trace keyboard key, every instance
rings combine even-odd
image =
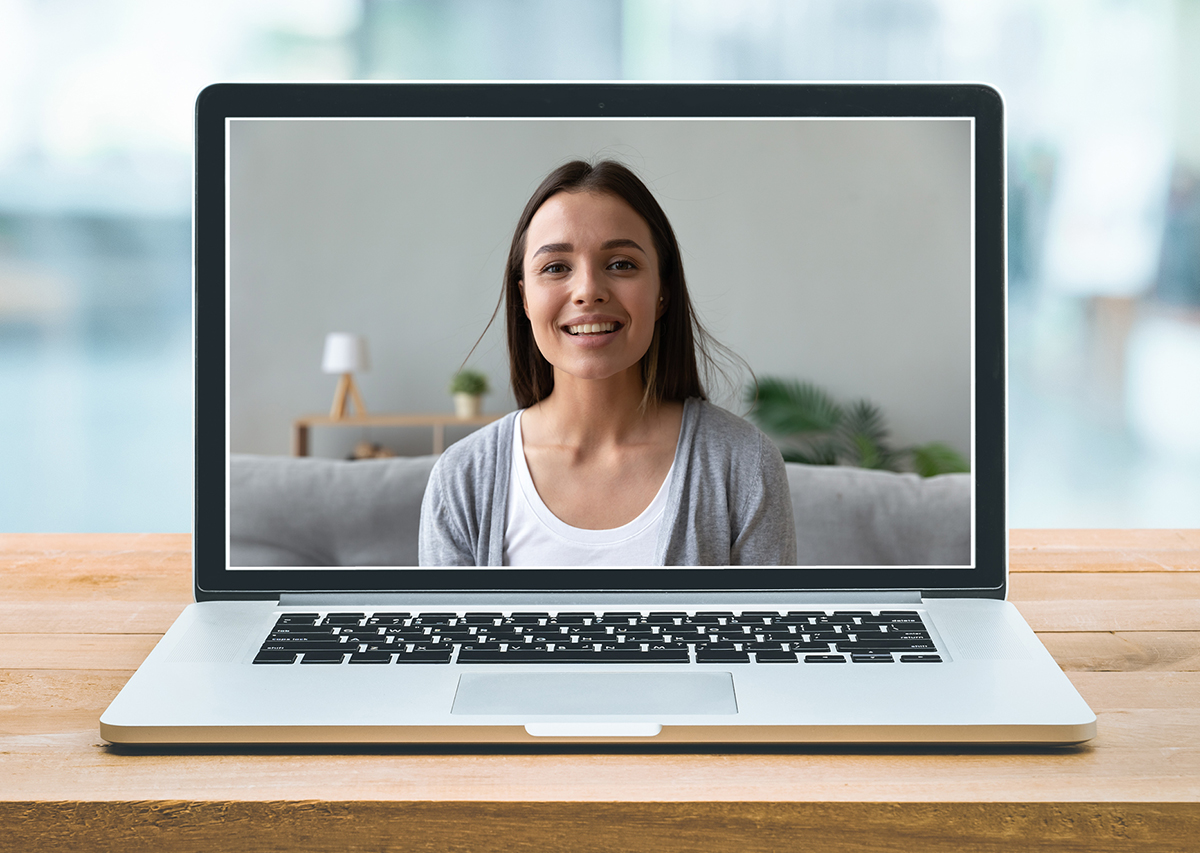
[[[317,613],[287,613],[279,616],[276,625],[314,625],[319,616]]]
[[[742,644],[746,644],[749,646],[757,646],[759,642],[757,638],[751,634],[733,634],[729,632],[722,631],[718,636],[720,642],[730,642]]]
[[[506,624],[526,626],[537,626],[544,620],[548,621],[550,618],[549,612],[515,612],[504,620]]]
[[[826,618],[826,614],[821,611],[790,611],[779,621],[786,624],[812,624],[815,620]]]
[[[892,663],[894,660],[891,654],[873,653],[868,653],[864,654],[851,654],[852,662],[859,663],[872,663],[876,662],[885,663]]]
[[[420,663],[449,664],[451,657],[452,647],[448,645],[443,649],[417,649],[399,654],[396,659],[397,664],[416,664]]]
[[[430,635],[425,633],[420,628],[402,627],[400,628],[385,628],[385,634],[380,637],[380,640],[388,636],[393,637],[393,642],[399,643],[410,642],[425,642],[430,639]]]
[[[776,611],[743,611],[735,620],[740,624],[748,624],[761,625],[770,624],[780,618],[780,613]]]
[[[410,618],[411,614],[407,612],[388,612],[384,613],[376,613],[366,619],[366,625],[371,626],[394,626],[403,625]]]
[[[612,636],[617,637],[625,637],[627,642],[648,642],[659,637],[650,626],[614,626]]]
[[[885,633],[882,635],[890,639],[909,640],[929,640],[930,636],[927,632],[914,630],[895,631],[893,630]]]
[[[586,621],[590,621],[595,618],[595,614],[582,612],[567,612],[556,614],[552,621],[556,624],[561,625],[583,625]]]
[[[788,651],[766,650],[756,650],[755,656],[757,663],[798,663],[798,656],[793,652]]]
[[[271,637],[297,636],[322,636],[328,638],[333,637],[337,628],[330,626],[323,627],[308,625],[277,625],[271,629]]]
[[[590,626],[584,626],[580,628],[572,627],[568,629],[568,633],[564,634],[564,642],[570,642],[572,637],[579,637],[577,642],[585,644],[607,642],[613,642],[615,635],[609,633],[602,628],[594,628]]]
[[[496,612],[472,612],[467,614],[459,621],[463,624],[476,626],[483,625],[491,626],[498,620],[504,619],[503,614]]]
[[[878,641],[874,640],[864,641],[854,642],[836,642],[836,649],[841,652],[891,651],[936,652],[936,645],[930,641]]]
[[[261,646],[261,651],[281,651],[306,652],[347,650],[354,649],[354,645],[348,646],[335,640],[328,641],[316,640],[308,641],[308,638],[290,638],[283,640],[268,640]]]
[[[743,651],[702,649],[698,648],[696,654],[696,659],[697,663],[749,663],[749,655]]]
[[[841,655],[837,655],[827,654],[823,655],[819,654],[809,654],[804,657],[804,663],[846,663],[845,657]]]
[[[809,642],[833,642],[846,640],[848,635],[830,630],[815,630],[809,631],[797,631],[809,637]]]
[[[900,656],[900,661],[904,663],[914,662],[921,663],[925,663],[942,662],[940,655],[934,654],[909,654]]]
[[[469,626],[462,624],[454,625],[432,625],[427,628],[431,635],[446,637],[465,637],[474,636],[473,630],[478,630],[478,626]]]
[[[782,641],[801,640],[801,634],[790,631],[785,627],[773,626],[772,627],[754,631],[754,635],[763,637],[765,640],[778,642]]]
[[[647,624],[664,626],[663,625],[672,626],[676,624],[676,620],[682,621],[688,618],[686,612],[651,612],[643,621]]]
[[[734,613],[726,611],[705,611],[698,612],[689,619],[693,624],[716,625],[722,624],[723,620],[727,621],[734,618]]]
[[[569,642],[569,637],[559,631],[557,627],[551,626],[543,626],[536,628],[532,628],[522,632],[521,637],[522,643],[544,644],[553,642],[560,643],[565,643]]]
[[[509,642],[508,638],[494,636],[489,634],[478,633],[470,637],[463,639],[462,645],[471,645],[475,646],[486,645],[497,645],[502,642]]]
[[[311,652],[305,652],[301,660],[301,664],[340,664],[343,659],[343,652],[321,651],[313,651]]]
[[[612,625],[627,625],[643,618],[641,612],[607,612],[602,614],[595,620],[594,624],[607,626]]]
[[[661,648],[644,651],[639,648],[632,648],[613,651],[602,650],[596,653],[595,661],[604,663],[621,662],[639,663],[643,662],[660,663],[690,663],[690,658],[687,647]],[[559,653],[556,648],[555,655]]]
[[[256,656],[253,662],[255,664],[280,664],[289,665],[294,663],[297,657],[297,653],[288,651],[260,651]]]
[[[449,625],[458,618],[456,613],[449,612],[435,613],[423,613],[417,615],[412,621],[413,625],[427,626],[438,625]]]
[[[330,613],[321,621],[320,625],[358,625],[365,617],[365,613]]]
[[[881,611],[879,616],[883,618],[887,618],[894,622],[922,623],[920,615],[914,611]]]
[[[352,653],[349,658],[349,663],[354,664],[387,664],[391,662],[393,655],[389,652],[369,652]]]
[[[381,640],[384,637],[375,628],[364,626],[353,628],[344,628],[338,636],[347,638],[345,642],[373,642]]]
[[[663,649],[644,651],[638,647],[617,648],[599,651],[590,646],[557,646],[551,651],[538,646],[513,648],[503,651],[496,649],[464,648],[459,651],[458,663],[557,663],[562,664],[589,663],[689,663],[689,657],[686,647],[677,649]]]
[[[458,663],[529,663],[548,662],[551,653],[543,647],[532,647],[526,648],[509,648],[506,652],[499,648],[491,649],[461,649],[458,658]],[[575,654],[580,657],[591,654],[590,650],[580,649]]]

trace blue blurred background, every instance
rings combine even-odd
[[[164,3],[147,0],[0,0],[0,531],[186,531],[191,529],[190,212],[192,99],[201,87],[216,80],[466,79],[616,79],[983,80],[1002,88],[1008,106],[1010,270],[1010,522],[1013,527],[1192,527],[1200,523],[1200,2],[1177,0],[428,0],[218,0]]]

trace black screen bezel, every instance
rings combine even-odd
[[[935,596],[1005,597],[1007,568],[1006,485],[1006,256],[1003,103],[998,91],[984,84],[610,83],[355,83],[213,84],[197,95],[195,120],[194,277],[195,356],[195,520],[193,546],[196,599],[275,598],[284,593],[431,591],[729,591],[913,589]],[[975,121],[975,568],[841,568],[837,567],[589,569],[558,571],[484,568],[450,569],[391,568],[379,569],[230,570],[226,564],[226,369],[225,310],[226,119],[232,117],[393,117],[397,116],[460,117],[973,117]]]

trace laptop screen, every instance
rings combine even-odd
[[[210,87],[198,101],[197,252],[197,577],[200,590],[679,588],[995,588],[1003,583],[1003,296],[1002,169],[998,99],[984,86],[928,86],[396,84]],[[573,160],[621,163],[650,190],[674,232],[694,318],[704,332],[700,379],[708,401],[762,430],[783,458],[796,544],[794,563],[733,567],[685,565],[601,569],[500,565],[470,569],[417,564],[421,501],[436,454],[518,409],[502,294],[513,232],[530,197],[551,171]]]

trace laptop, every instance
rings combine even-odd
[[[216,84],[200,92],[196,106],[195,276],[196,447],[193,605],[188,606],[99,720],[102,737],[121,744],[446,744],[1079,743],[1095,736],[1095,716],[1007,598],[1005,152],[1002,97],[986,84],[929,84],[392,82],[320,84]],[[709,386],[710,404],[764,425],[786,459],[787,490],[796,537],[795,564],[614,567],[418,565],[417,541],[433,440],[468,441],[489,417],[454,420],[446,384],[464,364],[490,376],[489,414],[512,410],[502,314],[491,326],[512,231],[529,196],[551,170],[574,160],[621,162],[644,182],[674,224],[696,313],[735,359]],[[855,468],[800,427],[764,418],[754,391],[773,383],[795,398],[812,395],[867,418],[888,459],[866,453]],[[332,333],[363,393],[344,417],[319,417],[337,378],[320,372],[322,345]],[[350,446],[407,457],[344,461]],[[916,474],[922,452],[958,463]]]

